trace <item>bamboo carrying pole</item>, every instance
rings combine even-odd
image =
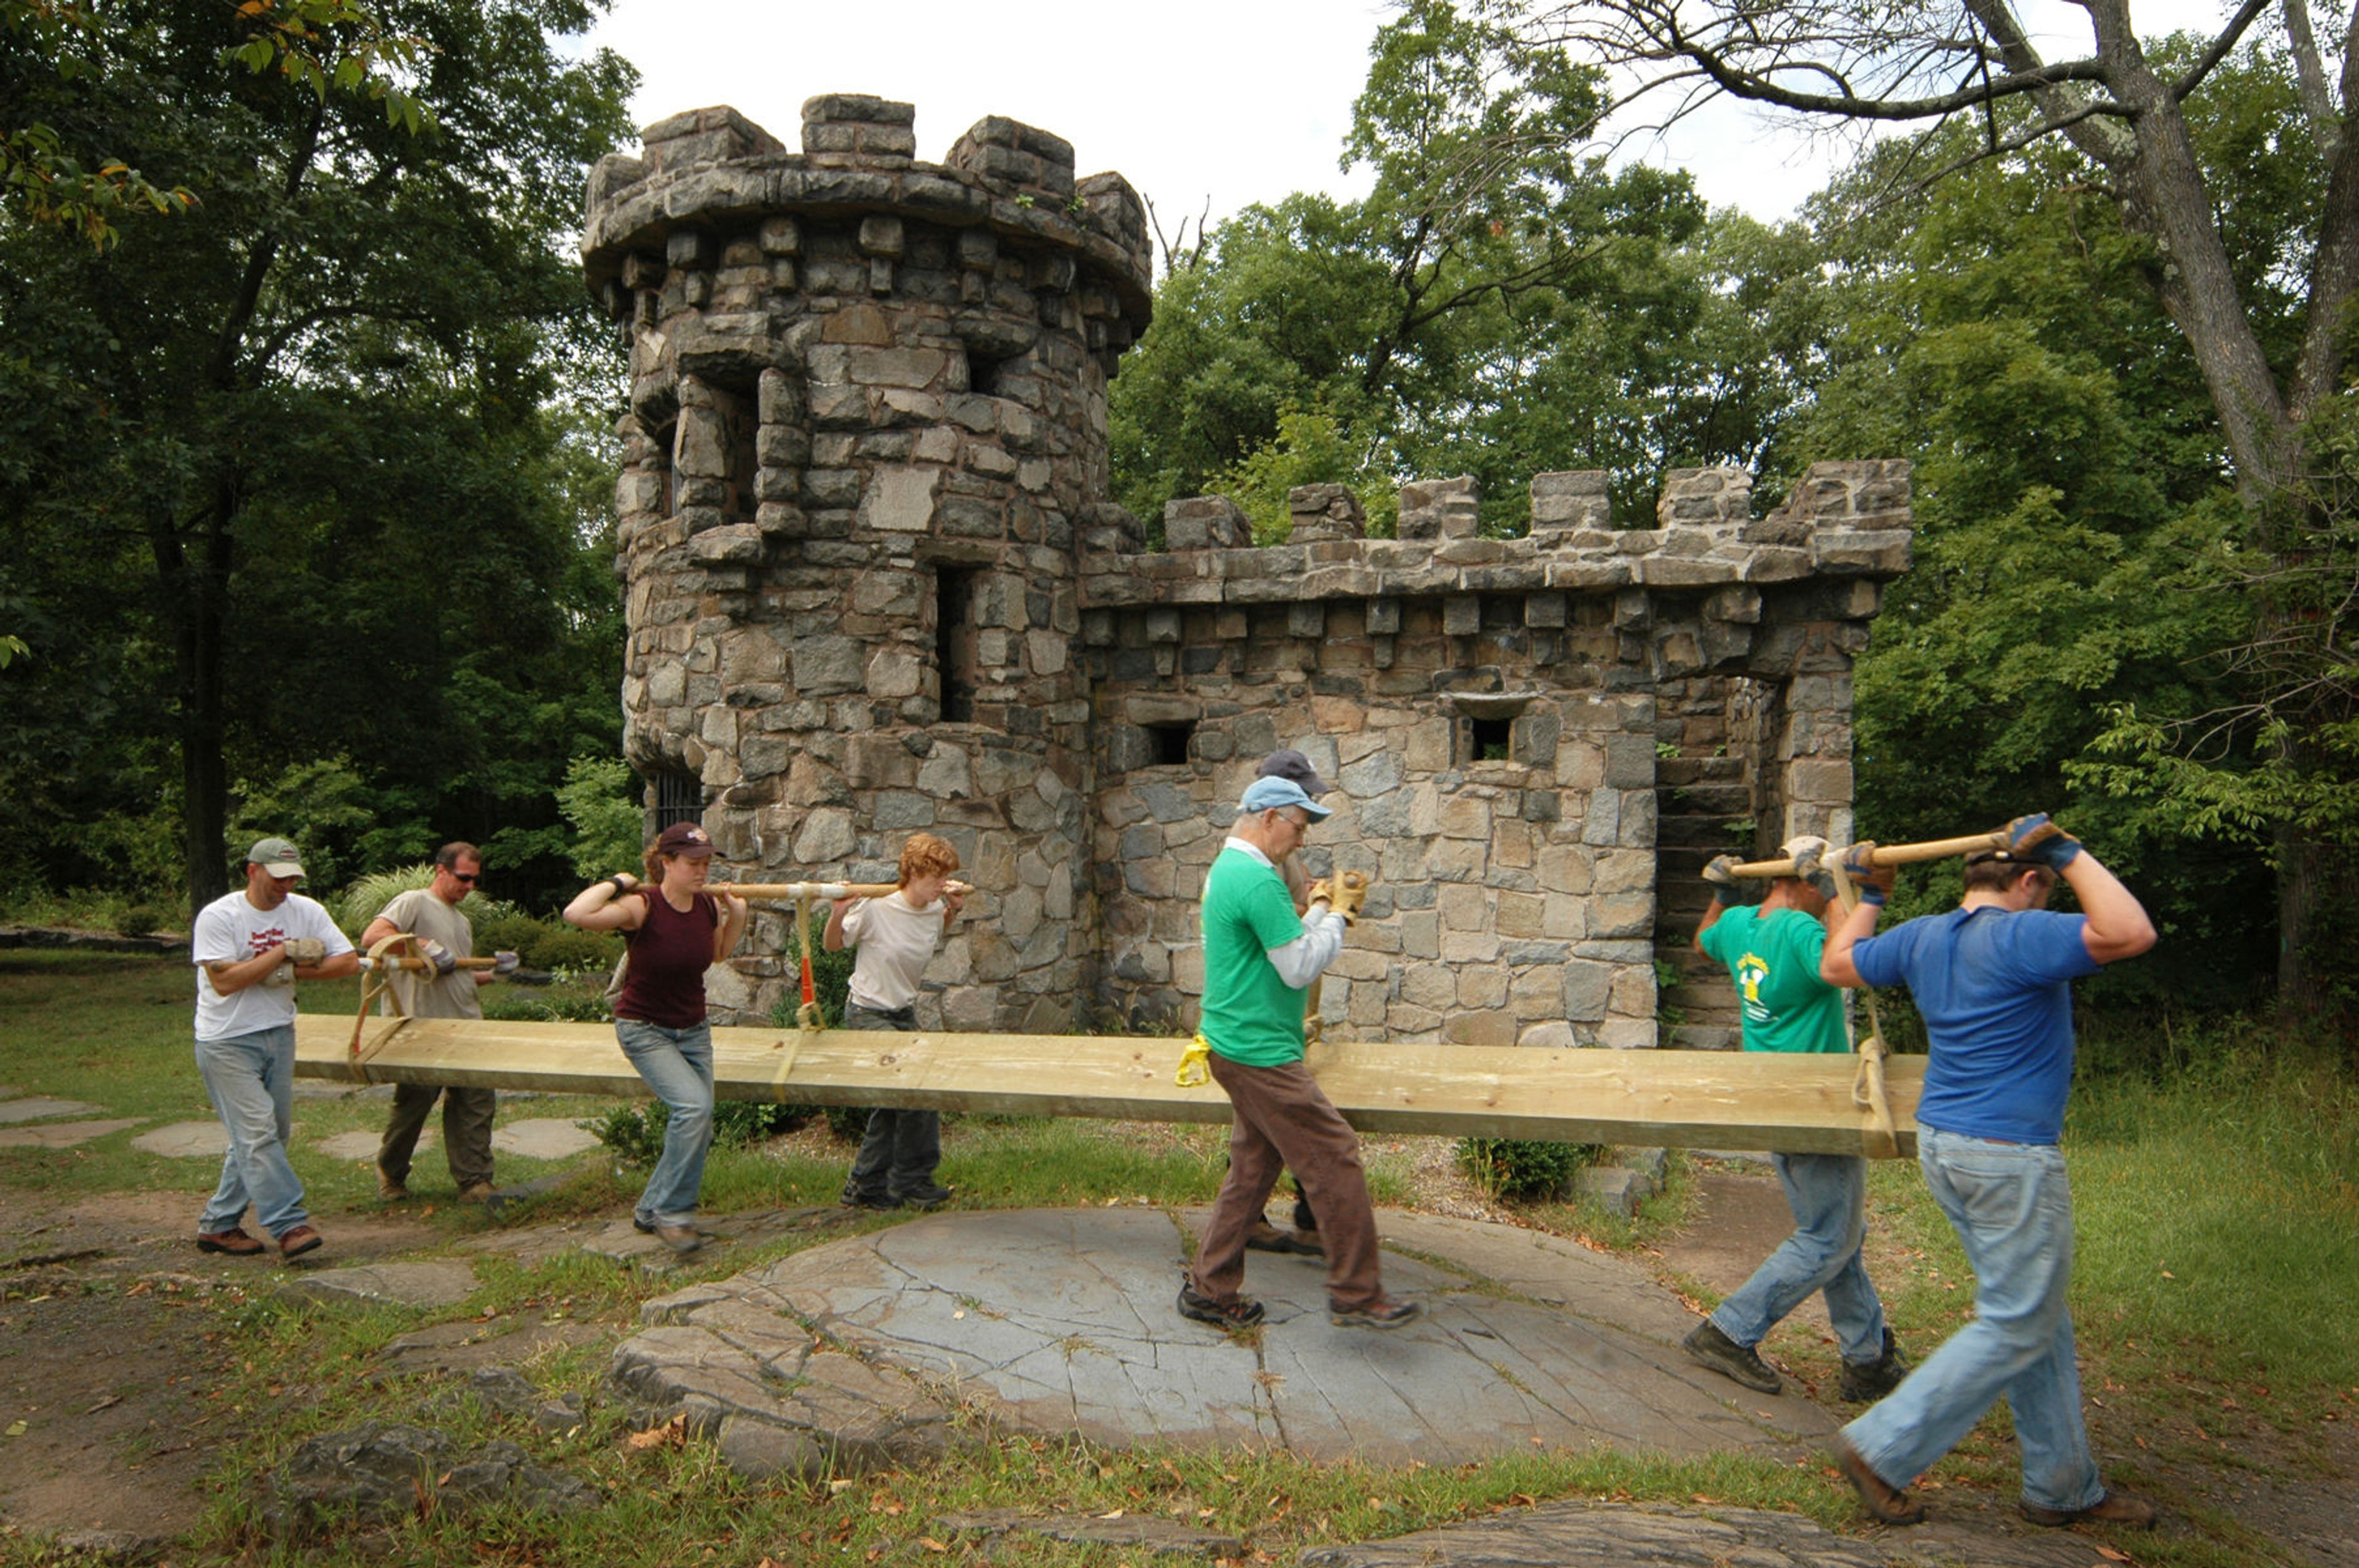
[[[1875,866],[1894,866],[1934,860],[2006,848],[2008,842],[2004,827],[1977,835],[1904,845],[1869,845],[1869,860]],[[1737,864],[1734,869],[1735,875],[1751,878],[1791,877],[1798,874],[1796,860],[1790,858]],[[1821,859],[1821,864],[1832,865],[1841,858],[1839,852],[1830,849]]]
[[[712,893],[729,893],[750,901],[780,902],[832,901],[847,897],[882,898],[898,892],[898,883],[808,882],[784,883],[708,882],[702,891]],[[944,892],[967,895],[973,892],[971,885],[952,880],[944,883]]]

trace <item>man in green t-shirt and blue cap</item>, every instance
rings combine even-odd
[[[1908,1371],[1864,1264],[1865,1160],[1856,1155],[1774,1153],[1772,1157],[1797,1229],[1684,1340],[1684,1346],[1696,1361],[1762,1393],[1777,1393],[1782,1382],[1756,1348],[1769,1330],[1815,1292],[1823,1292],[1843,1359],[1840,1397],[1854,1401],[1879,1399],[1897,1386]],[[1818,967],[1826,938],[1827,890],[1796,876],[1770,880],[1757,907],[1745,894],[1763,884],[1734,876],[1735,858],[1721,855],[1703,872],[1714,895],[1693,945],[1729,970],[1738,988],[1745,1050],[1848,1054],[1851,1048],[1841,989],[1821,980]]]
[[[1224,1328],[1246,1328],[1263,1320],[1263,1305],[1240,1294],[1246,1242],[1282,1167],[1299,1178],[1326,1245],[1330,1318],[1338,1325],[1390,1328],[1418,1317],[1419,1303],[1384,1295],[1375,1225],[1356,1137],[1305,1066],[1304,991],[1339,953],[1349,915],[1323,883],[1312,884],[1308,911],[1299,916],[1277,867],[1300,847],[1313,824],[1332,815],[1290,778],[1264,775],[1247,786],[1227,840],[1208,871],[1201,903],[1205,976],[1200,1029],[1212,1076],[1231,1098],[1234,1118],[1229,1167],[1178,1303],[1181,1315]]]

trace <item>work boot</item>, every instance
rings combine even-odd
[[[1265,1222],[1256,1224],[1244,1244],[1249,1249],[1286,1255],[1296,1255],[1318,1258],[1324,1258],[1323,1244],[1316,1234],[1289,1233],[1279,1230]]]
[[[462,1186],[458,1195],[458,1201],[465,1205],[477,1206],[489,1204],[495,1196],[495,1190],[492,1184],[485,1182],[478,1182]]]
[[[675,1225],[658,1223],[651,1233],[667,1248],[678,1254],[693,1253],[704,1244],[704,1236],[693,1225]]]
[[[297,1226],[278,1237],[278,1243],[283,1258],[291,1260],[319,1249],[323,1243],[323,1238],[314,1227],[305,1224]]]
[[[389,1173],[380,1162],[375,1166],[379,1197],[386,1201],[401,1201],[408,1196],[405,1178]]]
[[[1832,1442],[1832,1457],[1858,1497],[1865,1512],[1880,1522],[1894,1525],[1912,1525],[1922,1521],[1927,1514],[1922,1505],[1883,1480],[1840,1433]]]
[[[1700,1364],[1756,1391],[1772,1395],[1782,1389],[1781,1378],[1762,1360],[1754,1347],[1737,1345],[1708,1317],[1682,1341],[1683,1349]]]
[[[246,1233],[242,1227],[234,1227],[226,1231],[211,1233],[200,1232],[196,1237],[196,1245],[201,1251],[234,1256],[253,1256],[262,1254],[266,1249],[264,1243]]]
[[[1890,1394],[1904,1379],[1912,1368],[1899,1351],[1892,1331],[1887,1326],[1884,1334],[1882,1353],[1875,1361],[1864,1363],[1843,1362],[1839,1386],[1839,1398],[1847,1402],[1874,1402]]]
[[[2158,1511],[2154,1504],[2135,1495],[2109,1490],[2093,1506],[2075,1510],[2056,1510],[2025,1501],[2019,1503],[2020,1510],[2026,1519],[2042,1526],[2060,1527],[2084,1521],[2113,1524],[2135,1528],[2152,1528],[2157,1522]]]

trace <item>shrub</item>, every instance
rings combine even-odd
[[[658,1099],[639,1107],[620,1105],[600,1117],[576,1123],[611,1149],[625,1164],[649,1165],[659,1156],[669,1119],[669,1108]],[[795,1129],[810,1118],[812,1107],[732,1099],[715,1103],[713,1144],[720,1147],[743,1147]]]
[[[506,950],[517,952],[525,967],[544,970],[610,973],[622,952],[622,939],[611,934],[585,932],[556,921],[506,910],[472,922],[479,954]]]
[[[1456,1147],[1457,1162],[1486,1193],[1505,1200],[1547,1200],[1560,1195],[1580,1170],[1594,1163],[1604,1152],[1604,1145],[1482,1138],[1461,1139]]]
[[[131,903],[123,907],[113,922],[114,929],[120,935],[129,936],[142,936],[164,928],[172,918],[161,906],[143,902]]]

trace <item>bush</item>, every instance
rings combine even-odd
[[[114,929],[120,935],[127,936],[143,936],[164,928],[172,918],[160,905],[145,903],[135,903],[123,907],[113,922]]]
[[[1457,1162],[1486,1193],[1503,1200],[1546,1200],[1560,1197],[1581,1170],[1595,1163],[1604,1152],[1605,1145],[1466,1137],[1456,1145]]]
[[[576,1124],[613,1150],[625,1164],[650,1165],[659,1156],[669,1119],[669,1108],[659,1099],[641,1107],[619,1106],[599,1118],[582,1120]],[[743,1147],[801,1126],[813,1114],[811,1107],[732,1099],[715,1103],[713,1141],[716,1147]]]
[[[623,949],[621,937],[610,934],[585,932],[555,920],[544,919],[508,910],[472,922],[479,954],[506,950],[517,952],[525,967],[544,970],[610,974]]]

